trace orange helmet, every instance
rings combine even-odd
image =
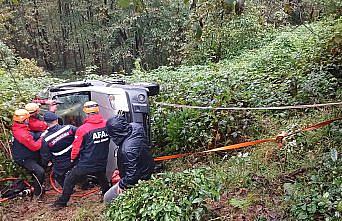
[[[83,107],[83,111],[88,114],[93,113],[98,113],[99,111],[99,107],[98,103],[97,103],[93,101],[89,101],[85,103],[84,103]]]
[[[30,115],[28,111],[24,109],[19,109],[15,111],[13,116],[13,120],[16,122],[22,123],[27,119],[31,116]]]
[[[25,107],[26,110],[31,114],[37,111],[39,111],[39,109],[40,109],[38,104],[36,103],[28,103]]]

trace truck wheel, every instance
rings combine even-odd
[[[148,89],[148,96],[154,96],[158,94],[159,94],[160,90],[160,88],[159,84],[155,83],[139,82],[140,83],[135,83],[131,85],[137,86],[141,86],[144,87]]]

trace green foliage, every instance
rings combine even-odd
[[[219,216],[234,220],[238,214],[248,217],[252,220],[268,220],[272,218],[282,220],[299,220],[301,215],[303,203],[308,205],[304,208],[315,207],[322,212],[310,213],[311,209],[303,211],[308,219],[317,218],[332,218],[337,216],[340,206],[339,202],[341,197],[339,190],[341,183],[340,175],[341,165],[340,158],[341,122],[336,122],[331,125],[315,131],[299,134],[288,141],[280,151],[275,144],[268,144],[248,149],[242,150],[238,153],[227,153],[225,158],[210,158],[212,162],[204,162],[208,169],[201,169],[199,175],[197,170],[189,170],[179,173],[167,173],[150,181],[144,181],[126,192],[115,201],[108,210],[107,215],[110,220],[166,220],[166,212],[171,220],[190,220],[194,219],[178,215],[178,209],[172,206],[176,205],[180,208],[183,214],[188,214],[188,204],[180,200],[186,197],[189,202],[193,201],[199,196],[193,196],[190,201],[190,195],[204,189],[209,193],[218,190],[216,185],[220,187],[219,194],[226,200],[212,210],[208,204],[209,200],[202,196],[200,202],[195,208],[201,207],[208,208],[207,213],[210,217],[199,214],[202,220]],[[302,126],[326,119],[330,119],[341,114],[341,110],[337,110],[328,113],[319,111],[292,118],[286,118],[271,116],[263,116],[266,123],[270,119],[277,130],[282,127],[290,133],[293,124]],[[196,167],[189,159],[187,163],[177,160],[170,163],[170,167],[177,171],[185,167]],[[290,175],[295,171],[306,167],[309,172],[296,175]],[[263,207],[262,211],[269,211],[261,214],[255,206]],[[267,128],[271,129],[273,125],[268,122]],[[223,207],[223,211],[216,211],[221,206]],[[214,179],[218,184],[212,186]],[[204,188],[204,184],[209,186]],[[192,159],[197,161],[201,159]]]
[[[244,199],[232,198],[229,200],[229,204],[234,207],[245,210],[250,206],[252,202],[251,199]]]
[[[253,8],[242,16],[229,16],[224,18],[220,21],[216,21],[222,17],[219,14],[223,12],[218,10],[217,14],[213,13],[212,17],[208,16],[205,24],[202,29],[198,27],[198,21],[194,23],[195,33],[188,33],[187,37],[191,39],[195,38],[198,41],[188,40],[188,44],[184,48],[184,52],[185,58],[183,63],[188,64],[201,64],[209,62],[217,62],[221,60],[234,57],[239,55],[246,51],[265,45],[273,39],[273,27],[259,21],[261,16],[257,10],[257,8]],[[202,13],[208,13],[205,9]],[[201,17],[201,15],[198,15],[194,18]],[[198,36],[199,29],[200,30],[200,36]]]
[[[0,130],[1,134],[0,139],[0,145],[1,151],[9,146],[10,134],[9,130],[12,120],[12,115],[15,109],[21,108],[34,97],[34,95],[42,89],[56,82],[60,82],[60,80],[49,77],[48,73],[44,72],[41,68],[37,66],[35,60],[24,59],[15,57],[14,53],[0,41],[0,53],[1,57],[0,64],[0,76],[1,80],[0,85]],[[5,152],[0,152],[0,176],[5,177],[11,175],[18,175],[23,173],[5,154]]]
[[[139,71],[129,80],[134,81],[157,82],[162,86],[162,94],[155,100],[162,102],[215,107],[220,106],[245,106],[249,107],[262,106],[275,106],[322,102],[342,99],[341,82],[341,76],[337,75],[339,68],[340,54],[334,52],[340,46],[340,42],[332,39],[339,39],[340,33],[341,19],[330,18],[325,20],[291,29],[280,30],[274,33],[273,41],[252,50],[246,50],[240,55],[223,61],[217,64],[211,64],[204,66],[184,66],[177,69],[166,67],[148,73]],[[177,110],[173,108],[155,107],[152,111],[153,135],[153,142],[158,146],[158,150],[167,151],[162,146],[169,146],[171,151],[179,150],[190,151],[203,147],[208,147],[242,141],[242,137],[258,138],[258,131],[262,131],[263,123],[256,121],[257,115],[250,112],[225,112]]]
[[[285,147],[280,154],[281,158],[286,157],[286,162],[283,169],[295,169],[299,167],[304,167],[309,168],[308,173],[293,183],[284,183],[284,189],[285,194],[284,196],[291,219],[296,220],[339,220],[341,216],[339,205],[342,199],[341,190],[342,180],[340,175],[342,171],[341,151],[342,151],[340,144],[342,140],[341,131],[342,122],[337,122],[330,126],[322,128],[319,132],[306,133],[297,135],[289,138]]]
[[[289,202],[291,215],[297,220],[340,220],[342,213],[340,206],[342,199],[341,191],[342,179],[340,175],[342,172],[342,164],[341,157],[337,157],[336,149],[332,149],[330,154],[326,153],[314,170],[310,174],[307,180],[303,182],[299,182],[292,184],[286,198]]]
[[[182,1],[158,0],[149,1],[137,0],[103,1],[77,1],[73,0],[68,2],[58,1],[49,1],[49,5],[40,2],[22,1],[15,5],[8,2],[1,2],[0,31],[1,40],[17,50],[20,56],[36,59],[40,65],[51,71],[63,72],[67,69],[75,71],[83,71],[86,67],[96,65],[100,74],[108,74],[112,72],[123,73],[131,73],[134,61],[140,58],[145,69],[152,69],[162,65],[179,64],[181,55],[179,51],[184,41],[185,22],[189,11]]]
[[[209,198],[216,199],[219,197],[220,187],[220,177],[209,169],[202,168],[194,170],[187,170],[180,173],[167,173],[163,174],[159,177],[155,177],[148,181],[141,182],[135,187],[128,190],[111,204],[107,212],[108,220],[184,220],[202,220],[203,215],[208,213],[207,208],[204,201]]]
[[[32,60],[24,58],[23,59],[19,59],[19,61],[16,67],[12,70],[11,71],[13,75],[13,77],[24,79],[28,77],[29,78],[36,78],[43,77],[47,76],[47,74],[42,68],[37,66],[37,62],[35,60],[31,59]]]
[[[300,25],[309,22],[316,21],[324,16],[332,15],[338,17],[341,13],[341,1],[334,1],[330,0],[320,1],[314,1],[308,0],[292,2],[290,1],[282,2],[284,1],[250,0],[243,1],[227,0],[203,0],[203,1],[192,3],[189,18],[189,24],[186,32],[187,36],[187,40],[182,52],[185,55],[183,64],[201,64],[209,62],[215,62],[241,54],[246,51],[268,44],[274,37],[274,27],[284,27],[290,25]]]
[[[16,58],[12,51],[1,42],[0,43],[0,53],[1,57],[0,64],[0,75],[1,79],[0,88],[0,120],[5,121],[8,125],[11,121],[12,112],[17,108],[21,107],[22,108],[26,102],[33,98],[35,94],[45,87],[52,84],[53,82],[57,82],[61,80],[50,78],[48,73],[44,72],[42,68],[38,67],[35,61],[28,59]]]
[[[139,0],[99,1],[79,1],[71,0],[66,2],[60,1],[51,1],[47,4],[37,1],[1,1],[0,32],[1,40],[17,50],[20,56],[37,59],[38,63],[50,70],[61,72],[66,70],[81,71],[90,66],[96,65],[100,74],[118,73],[131,73],[134,61],[139,58],[144,69],[149,70],[165,65],[192,64],[203,64],[211,61],[216,62],[240,54],[257,46],[266,45],[273,37],[272,30],[276,27],[304,24],[331,14],[337,17],[341,14],[341,1],[329,0],[305,0],[295,3],[279,1],[257,0],[203,0],[197,1],[179,0],[175,1],[167,0],[153,0],[149,1]]]
[[[141,10],[128,20],[126,15],[133,9],[125,9],[111,14],[111,21],[116,24],[108,37],[109,48],[112,48],[111,57],[112,64],[116,67],[118,73],[130,73],[135,60],[139,59],[142,67],[146,70],[154,69],[162,65],[172,65],[180,63],[180,56],[179,51],[182,46],[182,41],[184,41],[184,35],[183,31],[186,20],[186,16],[187,10],[181,2],[177,1],[151,1],[146,2],[145,9]],[[142,8],[138,2],[133,1],[136,8]],[[131,45],[135,45],[134,49]]]
[[[280,1],[246,1],[245,7],[236,8],[237,0],[163,1],[120,0],[116,1],[55,1],[43,6],[39,2],[21,1],[16,5],[6,5],[1,9],[0,24],[1,38],[15,47],[22,55],[39,58],[39,63],[50,69],[63,68],[69,76],[73,69],[89,78],[100,78],[93,73],[106,73],[113,70],[121,74],[127,74],[135,66],[135,74],[130,81],[154,81],[161,84],[162,92],[152,103],[152,118],[154,151],[157,155],[201,150],[271,135],[280,128],[296,125],[341,115],[340,111],[323,117],[314,111],[306,111],[305,115],[312,114],[303,122],[303,112],[249,112],[202,111],[159,107],[155,101],[204,106],[274,106],[342,100],[341,81],[341,34],[340,1],[304,1],[300,4],[284,4]],[[245,150],[239,153],[227,153],[224,158],[214,159],[217,164],[206,169],[188,170],[181,173],[167,173],[139,184],[126,192],[108,208],[106,215],[111,220],[205,220],[212,215],[208,205],[209,199],[217,199],[223,193],[231,196],[225,204],[246,214],[255,203],[262,204],[280,212],[280,217],[291,220],[320,219],[337,220],[342,208],[340,189],[341,158],[339,145],[342,141],[340,125],[336,123],[315,133],[300,134],[292,139],[279,152],[273,144],[255,151]],[[0,119],[8,129],[13,110],[31,99],[37,91],[55,81],[32,60],[16,58],[8,47],[0,42]],[[17,172],[17,168],[0,153],[0,168],[1,176]],[[262,196],[259,203],[253,194],[246,197],[230,194],[239,188],[246,189]],[[80,210],[77,220],[96,219],[88,210]],[[180,64],[201,64],[199,66],[165,67],[148,72],[159,65]],[[308,168],[310,173],[291,178],[291,172],[300,168]],[[174,167],[179,171],[184,166],[177,160]],[[264,215],[254,217],[258,220],[267,220]],[[282,177],[290,177],[290,182],[284,182]],[[272,197],[271,202],[267,202],[263,196]],[[281,206],[275,202],[285,202]]]
[[[10,50],[10,48],[1,41],[0,42],[0,69],[9,69],[15,67],[16,63],[17,63],[17,59],[14,54],[12,50]]]
[[[6,156],[4,154],[1,150],[0,153],[0,180],[1,178],[14,177],[25,177],[26,170],[25,172],[23,168],[17,166],[11,159],[10,159]]]

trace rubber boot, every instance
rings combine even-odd
[[[68,199],[65,197],[62,196],[60,197],[56,200],[52,206],[53,208],[58,209],[63,208],[67,206],[67,203],[69,199]]]

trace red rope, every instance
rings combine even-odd
[[[50,185],[51,185],[53,189],[56,193],[48,192],[47,193],[47,194],[56,195],[54,194],[58,193],[62,194],[62,189],[57,188],[55,184],[55,182],[53,178],[53,172],[51,171],[49,179],[50,181]],[[84,197],[95,193],[99,191],[99,189],[97,188],[91,190],[81,194],[82,193],[78,194],[73,194],[70,196],[75,197]]]

